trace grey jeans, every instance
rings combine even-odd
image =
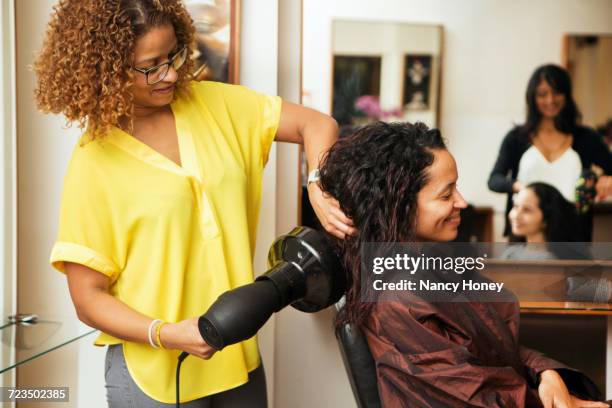
[[[164,408],[175,407],[175,404],[168,404],[159,402],[151,398],[140,389],[129,374],[124,357],[122,345],[112,345],[107,348],[105,367],[105,376],[108,404],[110,408]],[[262,364],[258,368],[249,373],[249,381],[241,386],[216,394],[181,404],[182,408],[267,408],[266,384],[265,373]]]

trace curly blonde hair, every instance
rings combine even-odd
[[[110,128],[126,121],[128,130],[132,130],[133,97],[130,88],[133,83],[132,65],[135,41],[152,28],[172,23],[179,43],[190,46],[194,39],[193,21],[180,0],[61,0],[54,8],[46,33],[42,49],[34,64],[37,81],[35,97],[39,109],[46,113],[63,113],[69,125],[75,122],[90,133],[92,138],[102,138]],[[185,91],[187,82],[191,80],[193,65],[189,48],[187,62],[179,69],[176,91]]]

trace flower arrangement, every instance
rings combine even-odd
[[[355,105],[356,113],[361,114],[359,117],[366,118],[367,122],[375,121],[397,119],[401,117],[402,113],[401,109],[397,108],[389,110],[383,110],[380,105],[379,97],[372,95],[364,95],[356,98]]]

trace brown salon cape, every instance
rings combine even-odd
[[[582,374],[536,351],[518,345],[519,307],[517,302],[428,302],[408,291],[386,291],[380,297],[363,329],[376,364],[380,397],[384,408],[403,407],[484,407],[489,408],[542,407],[537,391],[539,374],[546,369],[554,369],[559,372],[571,393],[583,399],[601,400],[601,396],[592,381]]]

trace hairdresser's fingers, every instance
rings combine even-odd
[[[358,232],[355,228],[345,224],[338,220],[333,218],[327,218],[327,222],[323,226],[327,232],[334,236],[338,238],[343,239],[348,235],[354,235]]]
[[[338,221],[349,226],[353,226],[353,223],[351,219],[345,215],[345,213],[339,208],[331,208],[330,212],[335,216]]]
[[[334,218],[341,223],[349,227],[353,227],[353,221],[348,217],[346,215],[341,209],[338,203],[335,199],[330,199],[326,200],[327,205],[328,203],[327,215],[330,220]],[[356,232],[356,230],[344,230],[347,228],[341,228],[344,232],[352,234]]]
[[[346,235],[353,235],[357,232],[355,228],[340,221],[334,218],[330,219],[330,223]]]
[[[216,350],[206,343],[199,332],[197,316],[175,323],[170,323],[163,325],[160,329],[160,341],[165,348],[184,351],[192,355],[205,359],[209,359],[215,354]]]
[[[323,196],[330,209],[332,209],[338,211],[344,215],[341,209],[339,202],[334,198],[330,196],[325,196],[326,195]]]
[[[321,189],[318,183],[312,183],[308,185],[307,190],[310,196],[312,193],[311,189],[314,191],[318,191],[321,196],[327,200],[331,202],[334,201],[336,206],[340,206],[338,202],[329,192],[321,190]]]
[[[346,224],[344,224],[342,228],[342,230],[346,235],[353,236],[357,235],[357,230],[356,228]]]
[[[331,223],[330,223],[325,226],[324,227],[327,232],[332,235],[338,238],[343,240],[345,238],[346,234],[341,230]]]
[[[324,192],[322,192],[322,195],[326,200],[329,204],[329,205],[334,207],[336,208],[340,208],[340,205],[338,201],[330,195]]]
[[[200,357],[206,360],[210,359],[215,353],[216,351],[213,349],[211,349],[206,351],[202,353],[201,353]]]
[[[332,197],[326,195],[320,190],[319,186],[312,183],[308,188],[309,198],[315,213],[321,224],[326,231],[337,238],[344,239],[347,233],[353,233],[357,232],[353,230],[352,223],[340,209],[338,201]]]

